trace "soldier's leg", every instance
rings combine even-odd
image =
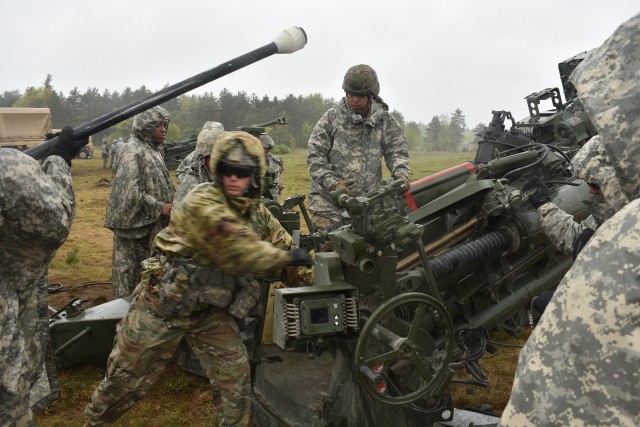
[[[0,399],[2,410],[0,410],[0,426],[30,426],[34,425],[31,410],[29,406],[29,391],[36,378],[36,371],[39,367],[39,359],[35,362],[33,351],[43,351],[39,346],[33,347],[40,342],[35,337],[38,322],[37,315],[37,291],[34,287],[20,291],[12,288],[0,287]]]
[[[89,426],[107,426],[114,422],[127,412],[136,402],[147,394],[152,385],[156,383],[174,352],[184,333],[183,329],[167,329],[162,319],[151,313],[151,309],[145,300],[143,292],[134,299],[127,315],[118,325],[114,348],[109,356],[106,376],[94,392],[83,413]]]
[[[114,295],[120,297],[130,295],[140,281],[141,275],[141,262],[150,256],[150,243],[155,235],[148,234],[140,238],[127,238],[120,236],[114,234],[114,238],[112,260],[112,284]]]
[[[216,309],[212,314],[204,319],[185,336],[211,382],[216,408],[221,426],[247,426],[251,418],[251,398],[250,369],[247,351],[241,338],[235,320],[223,309]]]

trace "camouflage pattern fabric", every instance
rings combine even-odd
[[[90,425],[108,425],[125,413],[155,382],[183,337],[187,340],[211,381],[220,424],[246,426],[250,422],[251,398],[248,355],[228,309],[231,304],[235,310],[246,310],[243,305],[255,304],[255,281],[249,275],[277,275],[291,260],[286,250],[292,243],[291,238],[260,201],[263,180],[257,179],[258,191],[254,192],[254,198],[226,196],[216,176],[214,182],[201,184],[188,193],[172,213],[170,225],[157,235],[154,245],[162,255],[144,260],[142,279],[135,292],[136,297],[127,316],[119,326],[115,345],[108,362],[107,376],[93,394],[91,402],[84,411]],[[265,169],[264,154],[258,140],[244,132],[225,132],[217,140],[212,152],[212,167],[216,170],[218,161],[239,143],[258,164],[258,177],[263,176]]]
[[[165,203],[172,203],[175,191],[174,185],[164,163],[162,145],[152,140],[150,130],[154,123],[168,117],[162,107],[155,107],[153,111],[142,113],[134,118],[131,141],[121,146],[115,159],[111,191],[106,213],[105,226],[114,232],[114,242],[112,264],[112,282],[115,296],[119,297],[129,295],[140,280],[139,264],[151,254],[153,236],[163,227],[167,225],[168,219],[160,214]]]
[[[57,250],[66,239],[75,215],[75,200],[69,165],[59,156],[46,157],[41,167],[38,162],[17,150],[0,148],[0,242],[0,340],[0,400],[2,407],[0,414],[0,426],[34,425],[30,404],[30,390],[43,372],[43,361],[49,341],[47,315],[47,266]],[[48,399],[60,397],[56,382],[51,388],[55,395]],[[38,406],[37,411],[45,402],[35,402]]]
[[[382,172],[381,159],[384,158],[387,167],[393,176],[409,176],[408,148],[406,138],[396,119],[377,101],[370,99],[371,107],[369,115],[365,118],[351,112],[344,97],[326,112],[317,123],[309,139],[307,164],[311,177],[311,185],[309,197],[309,209],[313,217],[323,217],[332,222],[340,221],[342,208],[333,204],[330,197],[330,190],[340,181],[354,181],[350,188],[355,195],[361,195],[375,188],[382,181]]]
[[[280,157],[273,156],[270,152],[266,155],[267,171],[267,176],[270,181],[269,186],[274,200],[278,203],[278,196],[281,194],[284,187],[283,183],[284,165],[284,160]]]
[[[205,310],[188,317],[168,319],[161,316],[155,309],[159,304],[157,295],[143,290],[134,300],[127,315],[118,325],[115,346],[109,357],[105,379],[94,392],[90,402],[83,412],[90,426],[109,426],[131,408],[136,402],[147,394],[149,389],[156,383],[183,338],[187,341],[197,357],[211,382],[220,426],[245,426],[249,424],[251,403],[250,372],[247,352],[235,323],[226,310],[210,306]]]
[[[197,144],[195,150],[181,162],[178,168],[180,172],[176,170],[176,175],[178,178],[179,185],[173,200],[173,205],[177,205],[189,191],[199,184],[213,181],[213,178],[206,165],[206,159],[210,156],[214,142],[224,131],[222,124],[215,122],[206,122],[202,130],[197,137]]]
[[[557,249],[567,255],[571,255],[577,238],[587,228],[594,230],[612,216],[615,212],[607,203],[604,195],[592,195],[584,202],[591,215],[580,223],[576,222],[571,215],[567,214],[552,202],[546,203],[538,207],[541,227],[552,243]],[[595,135],[572,158],[570,165],[573,175],[587,183],[594,184],[603,187],[610,181],[617,181],[614,170],[607,156],[599,135]]]
[[[620,26],[604,44],[589,55],[575,70],[571,79],[601,137],[620,183],[620,193],[605,194],[606,200],[631,201],[600,227],[582,251],[558,287],[539,323],[521,352],[511,397],[501,419],[502,426],[563,426],[572,425],[595,426],[637,426],[640,415],[640,296],[640,203],[637,194],[640,183],[640,166],[637,161],[640,142],[640,14]]]
[[[598,225],[592,215],[581,222],[575,221],[572,215],[565,212],[552,202],[548,202],[537,208],[540,218],[540,223],[541,227],[553,245],[560,251],[567,255],[572,255],[575,241],[585,229],[589,228],[595,231]]]

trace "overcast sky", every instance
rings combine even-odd
[[[475,0],[417,1],[210,0],[206,1],[132,0],[91,1],[81,0],[36,1],[32,0],[0,0],[2,18],[1,41],[0,92],[42,85],[47,74],[53,75],[53,88],[66,94],[76,86],[82,93],[89,87],[121,91],[146,85],[152,92],[183,80],[271,42],[281,30],[294,26],[302,27],[309,37],[305,49],[289,55],[274,55],[193,91],[219,93],[221,89],[281,97],[317,93],[337,99],[342,96],[341,83],[345,72],[352,64],[367,63],[378,72],[382,98],[408,120],[428,123],[433,116],[462,109],[469,127],[490,122],[492,110],[510,110],[518,120],[528,116],[524,97],[543,88],[561,87],[557,63],[598,46],[624,21],[640,11],[638,0],[577,0],[497,1]]]

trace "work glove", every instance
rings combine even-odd
[[[410,181],[408,177],[404,175],[393,175],[394,180],[402,180],[403,182],[403,188],[404,190],[408,190],[410,187]]]
[[[289,265],[292,266],[304,266],[308,267],[312,266],[313,262],[311,255],[304,249],[299,248],[288,251],[291,259]]]
[[[56,155],[62,157],[71,168],[71,160],[76,157],[84,145],[85,146],[88,142],[88,136],[81,139],[74,138],[73,129],[69,126],[65,126],[58,135],[58,138],[49,151],[46,157]]]
[[[537,192],[529,197],[529,201],[532,206],[537,209],[537,208],[546,203],[551,202],[551,198],[549,195],[549,189],[547,185],[544,181],[540,176],[532,176],[525,184],[525,188],[537,188]]]
[[[355,182],[352,180],[346,180],[344,181],[340,181],[335,184],[331,186],[330,191],[335,191],[343,188],[346,189],[347,194],[352,198],[355,194],[352,189],[348,188]]]

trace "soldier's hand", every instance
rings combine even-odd
[[[353,197],[355,194],[352,189],[348,188],[354,183],[354,180],[343,180],[345,181],[340,181],[333,185],[330,189],[332,191],[340,190],[340,189],[344,188],[349,196]]]
[[[311,255],[304,249],[299,248],[288,251],[291,259],[289,263],[290,266],[306,266],[308,267],[313,265],[313,261]]]
[[[171,214],[172,208],[172,204],[166,203],[165,203],[162,209],[162,215],[169,217]]]
[[[551,202],[551,198],[549,195],[549,189],[547,185],[544,181],[540,176],[535,175],[528,180],[522,188],[529,189],[535,189],[535,193],[529,197],[529,203],[536,209],[542,205],[546,203]]]
[[[408,177],[404,175],[393,175],[393,178],[396,180],[402,180],[403,182],[403,188],[404,190],[408,190],[410,187],[410,181]]]
[[[85,146],[88,142],[88,136],[84,138],[78,139],[74,137],[73,130],[70,126],[65,126],[58,135],[58,138],[47,154],[47,157],[55,155],[62,157],[66,161],[69,166],[71,166],[71,160],[76,157],[84,145]]]

